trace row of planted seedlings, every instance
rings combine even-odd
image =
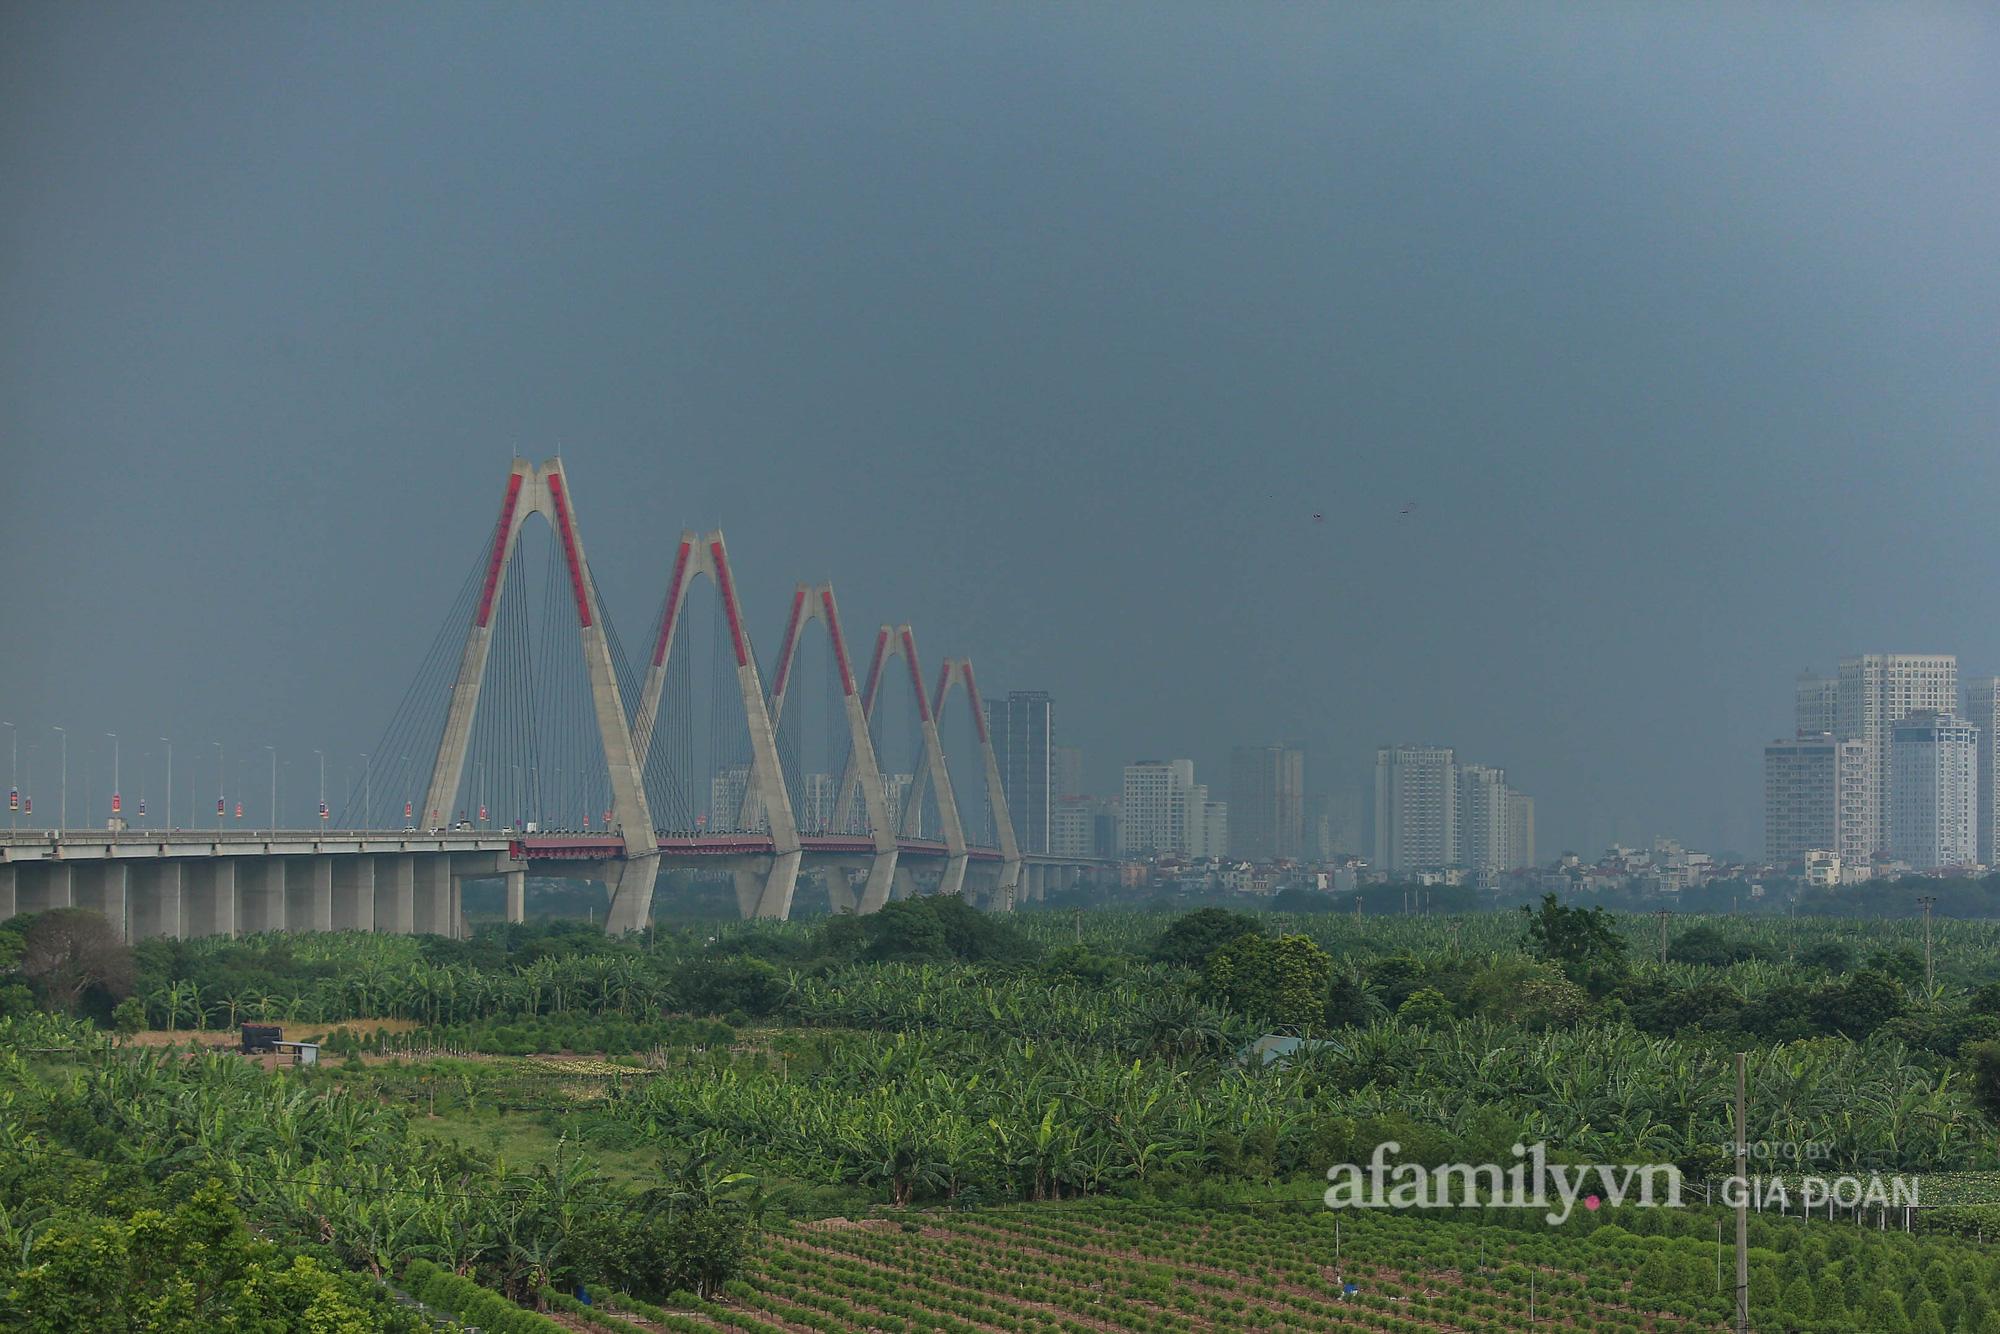
[[[1177,1238],[1165,1246],[1171,1255],[1160,1255],[1162,1235],[1181,1225],[1181,1219],[1154,1214],[1142,1239],[1126,1232],[1104,1234],[1075,1219],[1054,1219],[1012,1213],[952,1218],[947,1226],[967,1239],[960,1244],[968,1258],[1004,1256],[1011,1264],[1058,1276],[1075,1288],[1102,1285],[1149,1328],[1160,1314],[1181,1313],[1205,1324],[1305,1327],[1395,1328],[1383,1319],[1399,1314],[1387,1300],[1346,1299],[1337,1284],[1323,1284],[1320,1292],[1276,1292],[1241,1272],[1228,1272],[1204,1261]]]
[[[1226,1307],[1240,1319],[1257,1306],[1302,1309],[1318,1320],[1329,1319],[1328,1302],[1390,1314],[1456,1322],[1475,1317],[1509,1327],[1528,1315],[1529,1270],[1514,1262],[1483,1273],[1474,1268],[1474,1245],[1461,1235],[1470,1229],[1440,1221],[1375,1217],[1342,1221],[1355,1232],[1356,1251],[1341,1256],[1335,1273],[1335,1224],[1323,1215],[1272,1213],[1246,1220],[1240,1215],[1205,1220],[1195,1212],[1170,1221],[1149,1210],[1146,1239],[1158,1259],[1150,1278],[1153,1287],[1187,1284],[1190,1273],[1200,1274],[1199,1284],[1232,1293],[1251,1292],[1257,1299],[1229,1296]],[[1561,1269],[1535,1277],[1535,1314],[1598,1321],[1613,1329],[1645,1327],[1620,1283]],[[1094,1248],[1127,1248],[1135,1219],[1077,1209],[1065,1217],[1021,1216],[1008,1220],[1007,1230],[1047,1250],[1069,1244],[1078,1256],[1096,1255]],[[1509,1259],[1504,1243],[1491,1251],[1495,1262]],[[1361,1291],[1345,1295],[1342,1282],[1355,1282]]]
[[[1313,1274],[1327,1274],[1337,1255],[1348,1279],[1372,1274],[1374,1281],[1413,1288],[1415,1303],[1431,1302],[1424,1289],[1437,1285],[1437,1275],[1450,1273],[1447,1308],[1461,1315],[1480,1305],[1480,1289],[1493,1289],[1489,1302],[1511,1313],[1524,1304],[1528,1269],[1535,1270],[1536,1312],[1659,1317],[1659,1312],[1636,1303],[1629,1288],[1586,1237],[1553,1232],[1538,1236],[1493,1228],[1478,1220],[1368,1212],[1336,1216],[1323,1211],[1241,1211],[1211,1215],[1199,1240],[1182,1239],[1220,1261],[1247,1266],[1252,1271],[1279,1261],[1296,1271],[1288,1281],[1312,1284]],[[1352,1248],[1341,1248],[1336,1237],[1353,1238]]]
[[[962,1324],[969,1328],[1031,1334],[1037,1331],[1060,1331],[1071,1334],[1098,1327],[1067,1314],[1075,1296],[1034,1276],[995,1270],[987,1257],[956,1251],[922,1234],[846,1228],[839,1231],[813,1230],[775,1239],[767,1264],[783,1263],[785,1274],[827,1284],[872,1309],[914,1321],[912,1329],[928,1330]],[[921,1293],[922,1301],[904,1303],[897,1294]]]
[[[859,1265],[846,1272],[815,1253],[780,1240],[769,1249],[757,1277],[758,1297],[773,1311],[816,1329],[837,1330],[860,1328],[939,1330],[947,1334],[978,1334],[979,1328],[955,1293],[904,1274],[887,1275],[889,1282],[876,1281],[882,1276]],[[921,1294],[921,1301],[902,1294]]]

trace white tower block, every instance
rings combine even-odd
[[[540,513],[555,531],[570,580],[597,725],[612,788],[614,826],[623,832],[627,858],[617,868],[606,929],[614,933],[642,926],[649,912],[657,868],[657,843],[624,710],[562,462],[558,457],[536,466],[518,457],[513,464],[489,555],[486,577],[469,632],[425,803],[428,828],[449,824],[465,767],[473,722],[491,645],[493,615],[503,590],[508,563],[528,515]]]
[[[864,913],[874,911],[886,902],[896,869],[898,849],[895,826],[889,815],[877,758],[839,623],[833,589],[830,582],[810,591],[803,583],[796,588],[781,652],[774,669],[769,711],[774,730],[781,722],[798,646],[805,624],[818,619],[826,627],[838,672],[851,746],[848,764],[860,783],[875,848],[857,910]],[[829,878],[829,898],[836,913],[845,907],[844,897]],[[751,791],[746,791],[743,818],[747,821],[753,813]],[[837,818],[836,828],[845,828],[845,820]]]
[[[732,581],[722,533],[714,530],[699,540],[693,532],[683,533],[634,724],[634,745],[642,772],[657,729],[661,694],[688,586],[697,575],[706,573],[714,582],[725,610],[752,749],[751,789],[763,806],[773,844],[773,863],[749,916],[787,918],[804,854],[778,757],[774,729]]]

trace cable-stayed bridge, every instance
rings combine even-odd
[[[1103,868],[1094,861],[1021,853],[970,659],[945,657],[928,689],[910,624],[882,624],[864,677],[855,676],[832,585],[798,586],[768,679],[739,603],[722,532],[681,534],[643,660],[628,657],[592,575],[563,463],[514,460],[499,510],[425,659],[337,816],[323,802],[318,830],[229,832],[219,794],[216,830],[76,830],[0,833],[0,917],[58,906],[96,907],[133,937],[338,928],[458,933],[465,880],[504,877],[509,919],[520,919],[528,874],[603,881],[610,889],[609,932],[645,926],[663,867],[727,875],[743,916],[789,917],[804,883],[835,911],[874,912],[890,899],[925,892],[963,894],[1000,911]]]

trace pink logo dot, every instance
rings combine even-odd
[[[1597,1210],[1600,1206],[1601,1202],[1599,1196],[1593,1194],[1586,1197],[1584,1202],[1587,1209],[1591,1211]]]

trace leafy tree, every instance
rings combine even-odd
[[[1844,982],[1823,987],[1814,994],[1813,1002],[1816,1018],[1827,1030],[1842,1032],[1853,1038],[1865,1037],[1904,1011],[1905,995],[1902,985],[1886,974],[1872,969],[1864,969],[1847,977]]]
[[[1792,1279],[1784,1288],[1779,1308],[1794,1322],[1807,1323],[1813,1320],[1816,1308],[1812,1286],[1803,1275]]]
[[[1367,968],[1368,982],[1379,994],[1385,1006],[1392,1008],[1397,1007],[1413,992],[1426,984],[1426,970],[1423,962],[1408,954],[1396,954],[1372,961]]]
[[[1374,994],[1359,970],[1350,965],[1335,971],[1329,985],[1324,1015],[1328,1024],[1334,1026],[1365,1026],[1383,1013],[1385,1008],[1378,996]]]
[[[1322,1018],[1333,960],[1307,936],[1291,935],[1273,939],[1259,935],[1243,935],[1214,950],[1203,973],[1206,992],[1257,1021],[1291,1027],[1309,1027]]]
[[[112,1015],[114,1029],[121,1034],[134,1034],[144,1029],[146,1016],[144,1004],[136,997],[127,997],[114,1008]]]
[[[769,1015],[783,1002],[786,986],[784,977],[774,965],[756,958],[737,957],[733,958],[690,960],[675,977],[674,992],[681,1006],[702,1014],[726,1014],[740,1011],[747,1015]]]
[[[1033,945],[1017,927],[999,917],[981,912],[959,895],[930,895],[885,904],[881,910],[862,919],[869,942],[863,957],[872,961],[931,962],[991,962],[1024,960],[1036,953]]]
[[[1915,986],[1924,980],[1925,970],[1923,954],[1911,946],[1903,945],[1894,948],[1876,951],[1867,959],[1866,968],[1887,975],[1905,986]]]
[[[1970,1091],[1974,1100],[1989,1117],[2000,1120],[2000,1042],[1987,1041],[1969,1044],[1961,1054],[1970,1076]]]
[[[1703,923],[1681,933],[1670,942],[1667,955],[1671,961],[1719,967],[1767,956],[1767,951],[1752,942],[1732,939],[1717,925]]]
[[[1396,1009],[1397,1018],[1407,1023],[1424,1026],[1439,1026],[1451,1023],[1455,1015],[1449,1000],[1437,989],[1425,987],[1414,992]]]
[[[1255,917],[1218,908],[1204,908],[1178,918],[1165,929],[1150,949],[1150,957],[1156,961],[1200,968],[1206,965],[1211,955],[1222,946],[1244,936],[1261,934],[1261,925]]]
[[[1538,909],[1521,909],[1527,920],[1525,941],[1538,955],[1569,968],[1620,970],[1625,962],[1626,943],[1616,930],[1614,919],[1600,905],[1585,909],[1563,905],[1553,892],[1544,896]]]
[[[53,909],[37,915],[24,932],[19,968],[52,1007],[75,1015],[86,993],[96,988],[115,1002],[130,994],[134,979],[133,955],[104,915],[88,909]]]
[[[1853,967],[1855,957],[1853,949],[1843,941],[1829,939],[1816,942],[1797,954],[1797,962],[1806,968],[1821,969],[1830,973],[1845,973]]]

